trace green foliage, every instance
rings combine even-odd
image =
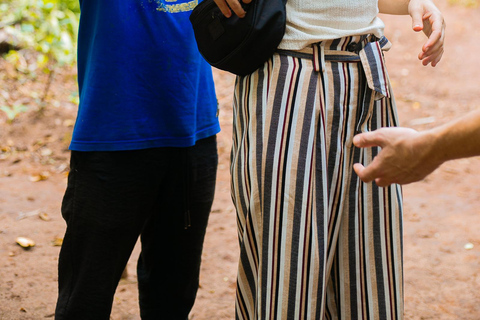
[[[10,78],[20,83],[31,81],[36,81],[39,71],[47,75],[42,96],[35,100],[39,111],[42,111],[46,104],[46,100],[53,80],[56,67],[73,67],[76,62],[76,47],[80,10],[78,0],[0,0],[0,44],[4,54],[4,59],[18,71],[14,74],[8,73],[2,75],[2,79]],[[28,110],[24,104],[13,101],[9,103],[0,97],[0,108],[7,116],[8,122],[12,122],[19,114]],[[4,51],[6,47],[8,52]]]
[[[58,65],[74,65],[76,56],[76,40],[80,10],[78,0],[4,0],[0,7],[0,31],[4,33],[9,43],[15,50],[11,50],[6,55],[6,59],[17,67],[19,71],[26,73],[33,72],[39,69],[49,73]]]
[[[19,114],[28,110],[29,109],[25,106],[21,104],[17,104],[10,107],[5,105],[0,106],[0,110],[4,112],[7,116],[8,122],[11,123]]]

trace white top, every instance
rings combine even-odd
[[[377,0],[287,0],[287,21],[286,32],[279,48],[289,50],[300,50],[311,44],[324,40],[329,40],[347,36],[367,34],[373,34],[380,38],[383,34],[384,24],[382,20],[377,17],[378,11],[378,5]]]

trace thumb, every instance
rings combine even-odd
[[[375,176],[371,174],[371,170],[370,167],[365,167],[361,164],[359,163],[355,163],[353,166],[353,168],[358,177],[364,182],[368,183],[369,182],[373,181],[375,178]]]
[[[412,29],[416,32],[422,31],[424,27],[423,22],[423,7],[412,2],[410,2],[411,7],[409,7],[410,14],[412,18]]]
[[[362,164],[358,163],[355,163],[353,166],[353,168],[356,174],[360,177],[362,177],[362,173],[365,169],[365,168]]]

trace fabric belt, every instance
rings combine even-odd
[[[378,100],[385,97],[390,98],[388,75],[385,64],[383,51],[387,51],[391,48],[391,44],[386,37],[378,38],[371,35],[364,35],[357,37],[349,37],[345,39],[351,40],[339,49],[332,50],[332,40],[316,43],[311,46],[299,51],[281,50],[277,50],[277,54],[304,58],[313,60],[313,66],[316,71],[325,71],[325,61],[342,62],[361,62],[367,81],[368,87],[375,92],[374,99]],[[353,41],[358,37],[358,41]]]

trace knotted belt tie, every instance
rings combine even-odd
[[[299,51],[278,50],[278,54],[288,55],[303,58],[309,58],[313,59],[313,64],[315,71],[325,71],[325,61],[352,62],[361,62],[366,78],[368,87],[375,92],[374,99],[378,100],[386,97],[390,97],[388,76],[382,51],[387,51],[391,48],[391,44],[386,37],[379,38],[369,35],[363,35],[358,43],[353,42],[348,45],[346,50],[332,50],[325,47],[325,42],[314,43],[312,47]]]

